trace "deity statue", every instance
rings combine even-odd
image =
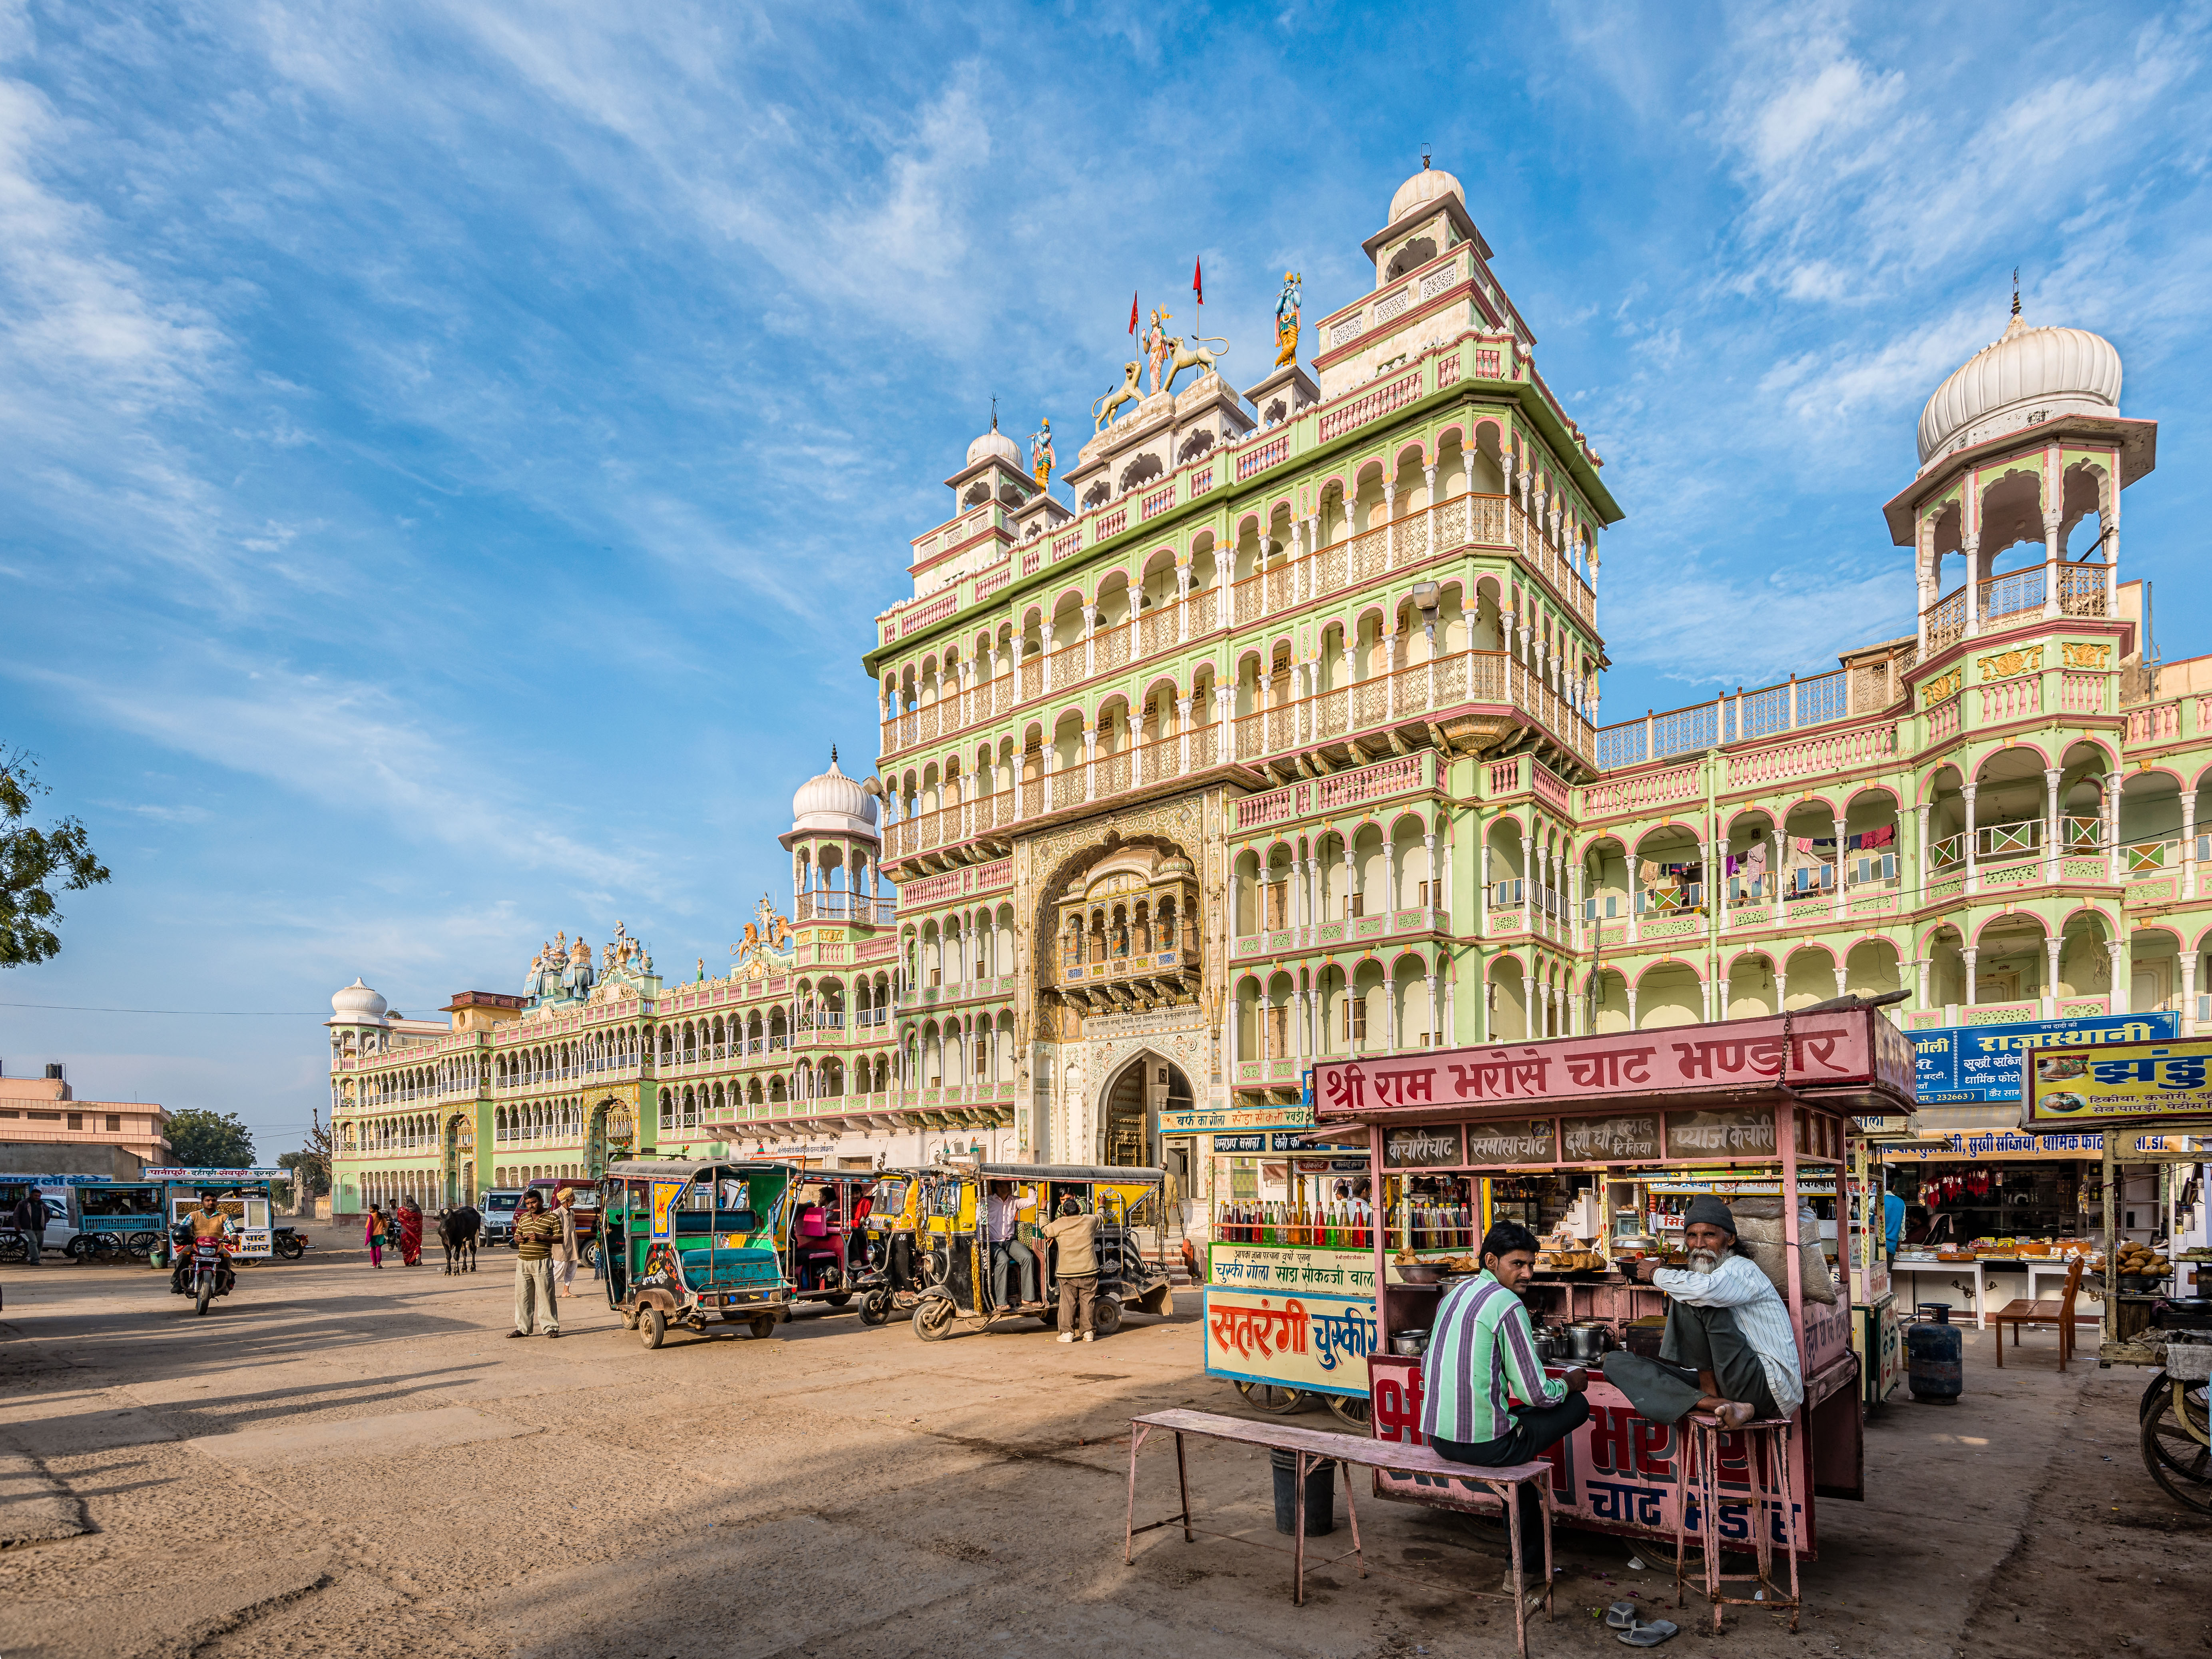
[[[1293,272],[1286,272],[1276,309],[1276,331],[1279,350],[1274,366],[1280,367],[1295,362],[1297,353],[1302,307],[1302,275]]]
[[[615,944],[611,940],[603,949],[601,962],[601,970],[603,974],[611,970],[616,964],[617,959],[617,951]]]
[[[703,983],[706,978],[704,969],[703,956],[696,958],[696,982]]]
[[[1170,349],[1170,342],[1164,326],[1165,322],[1171,319],[1170,314],[1156,308],[1152,313],[1150,325],[1144,342],[1144,349],[1149,367],[1150,387],[1152,395],[1158,395],[1162,389],[1162,374]]]
[[[1042,420],[1041,431],[1032,435],[1030,441],[1031,469],[1034,478],[1040,488],[1047,488],[1055,461],[1049,418]]]

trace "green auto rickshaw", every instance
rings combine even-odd
[[[793,1169],[772,1162],[640,1162],[611,1164],[599,1185],[608,1301],[648,1349],[659,1347],[670,1323],[683,1323],[703,1337],[710,1316],[749,1325],[752,1336],[766,1339],[789,1316],[790,1285],[783,1268]]]

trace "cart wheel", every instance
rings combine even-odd
[[[155,1232],[145,1231],[131,1234],[127,1241],[126,1250],[131,1260],[148,1261],[160,1243],[160,1236]]]
[[[1094,1303],[1092,1326],[1095,1332],[1101,1336],[1111,1335],[1120,1329],[1122,1320],[1122,1306],[1119,1297],[1101,1295]]]
[[[916,1305],[913,1316],[913,1326],[917,1335],[925,1341],[939,1341],[950,1334],[957,1318],[957,1308],[949,1297],[931,1296]]]
[[[774,1336],[779,1322],[775,1315],[768,1314],[756,1316],[750,1322],[750,1334],[756,1339],[764,1340]]]
[[[2190,1419],[2187,1425],[2175,1416],[2170,1388],[2161,1408],[2145,1417],[2140,1433],[2143,1460],[2153,1478],[2166,1493],[2187,1507],[2203,1514],[2212,1512],[2212,1451],[2191,1430],[2205,1432],[2207,1419],[2206,1392],[2201,1389],[2190,1390],[2186,1408]]]
[[[887,1323],[892,1310],[891,1297],[887,1293],[872,1292],[862,1296],[858,1315],[863,1323],[873,1327],[879,1327]]]
[[[1363,1430],[1367,1429],[1371,1423],[1371,1402],[1368,1398],[1331,1394],[1322,1396],[1330,1412],[1340,1421]]]
[[[642,1346],[648,1350],[659,1349],[665,1338],[667,1322],[665,1312],[657,1307],[647,1307],[640,1311],[637,1328],[640,1331]]]
[[[1281,1387],[1274,1384],[1239,1380],[1234,1385],[1247,1403],[1255,1408],[1268,1414],[1285,1415],[1299,1411],[1310,1403],[1310,1396],[1302,1391]]]

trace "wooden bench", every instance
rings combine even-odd
[[[1553,1466],[1545,1462],[1495,1468],[1465,1464],[1443,1458],[1429,1447],[1242,1419],[1186,1409],[1171,1409],[1132,1418],[1125,1564],[1132,1562],[1134,1535],[1180,1523],[1187,1543],[1201,1531],[1208,1536],[1254,1544],[1258,1540],[1198,1527],[1192,1519],[1184,1441],[1186,1436],[1290,1451],[1296,1456],[1293,1601],[1302,1606],[1305,1564],[1306,1480],[1314,1468],[1332,1462],[1343,1466],[1352,1547],[1330,1560],[1355,1558],[1360,1577],[1367,1576],[1350,1474],[1355,1467],[1477,1482],[1491,1488],[1500,1498],[1507,1522],[1515,1593],[1484,1591],[1391,1573],[1443,1592],[1514,1601],[1517,1651],[1526,1659],[1528,1603],[1521,1523],[1515,1488],[1532,1482],[1541,1498],[1544,1522],[1542,1595],[1547,1620],[1553,1618],[1550,1479]],[[1154,1428],[1174,1433],[1181,1507],[1178,1513],[1140,1527],[1133,1522],[1138,1454]]]

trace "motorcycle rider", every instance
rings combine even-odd
[[[216,1239],[224,1256],[218,1277],[218,1291],[227,1291],[234,1275],[228,1259],[229,1243],[234,1232],[229,1218],[221,1208],[216,1195],[212,1191],[204,1194],[201,1209],[191,1212],[174,1231],[179,1245],[195,1245],[200,1238]],[[181,1294],[187,1291],[193,1258],[193,1249],[186,1248],[179,1249],[172,1281],[173,1292]]]

